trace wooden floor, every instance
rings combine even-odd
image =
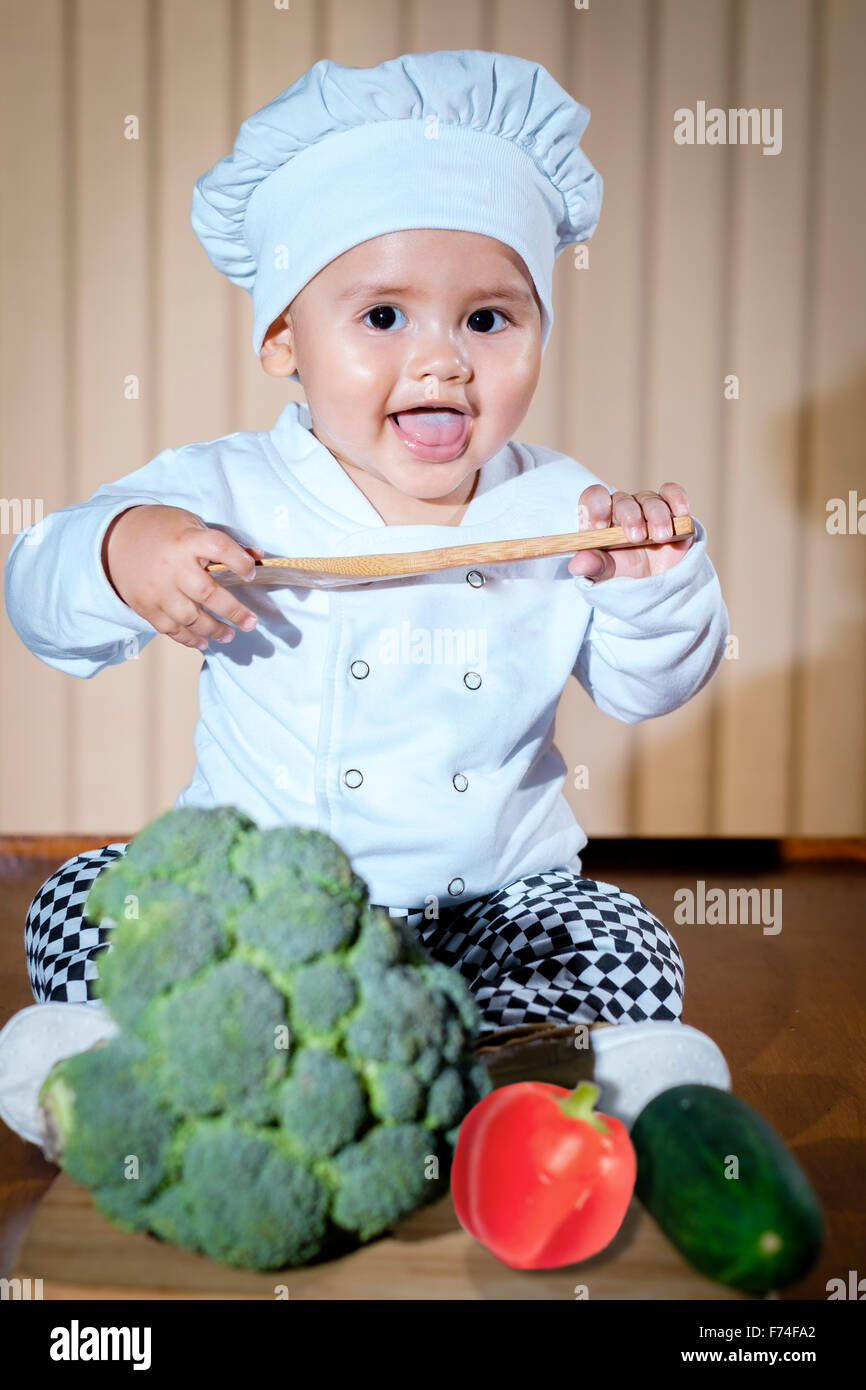
[[[727,1057],[735,1092],[761,1112],[792,1148],[816,1188],[826,1212],[829,1236],[822,1258],[810,1276],[780,1296],[826,1300],[828,1279],[866,1276],[866,1201],[863,1190],[866,1077],[866,860],[798,860],[798,850],[780,857],[775,842],[597,841],[584,854],[583,873],[634,893],[672,930],[685,962],[685,1021],[711,1035]],[[0,855],[0,1026],[17,1010],[34,1002],[27,980],[22,929],[27,908],[39,884],[76,848],[67,845],[44,859],[18,853]],[[8,1275],[28,1223],[58,1170],[0,1123],[0,1274]],[[730,906],[729,889],[760,888],[768,910],[761,921],[734,924],[676,923],[676,892],[685,888],[700,894],[699,879],[705,890],[722,889]],[[129,837],[111,834],[90,839],[91,845]],[[771,912],[782,929],[766,931]]]

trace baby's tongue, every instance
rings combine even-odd
[[[425,446],[446,446],[458,443],[464,428],[464,416],[458,412],[431,408],[397,413],[396,418],[398,425],[410,440]]]

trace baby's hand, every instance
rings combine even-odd
[[[260,548],[245,549],[221,530],[207,527],[201,519],[184,508],[139,504],[116,517],[108,528],[102,545],[102,561],[107,577],[120,598],[161,633],[186,646],[206,650],[209,640],[230,641],[235,631],[211,616],[200,606],[204,604],[225,619],[247,629],[254,627],[256,616],[203,569],[213,560],[224,564],[241,578],[251,578],[256,569],[250,553],[264,558]]]
[[[602,484],[589,485],[580,495],[578,506],[579,532],[617,525],[623,527],[629,539],[649,538],[647,545],[608,550],[589,549],[578,552],[567,566],[572,575],[585,577],[597,583],[614,577],[625,576],[636,578],[657,574],[672,568],[680,561],[695,539],[694,533],[679,540],[653,545],[652,538],[659,540],[673,535],[672,515],[687,514],[690,510],[686,491],[674,482],[661,485],[658,493],[643,491],[633,495],[618,490],[611,496]]]

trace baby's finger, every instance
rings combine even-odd
[[[663,483],[659,489],[659,493],[669,505],[671,512],[675,515],[685,515],[689,513],[690,507],[688,496],[685,490],[681,485],[674,483]]]
[[[649,535],[649,541],[664,541],[673,537],[673,526],[670,507],[658,494],[650,491],[642,491],[634,495],[641,505],[646,519]]]
[[[575,577],[583,577],[599,583],[615,576],[616,570],[615,561],[610,551],[589,549],[577,552],[570,562],[568,568],[570,573]]]
[[[191,530],[191,544],[199,564],[215,562],[223,564],[240,578],[244,580],[250,580],[255,574],[255,561],[246,549],[217,527]]]
[[[617,491],[613,494],[612,503],[612,524],[622,527],[630,540],[641,540],[647,538],[646,524],[641,506],[634,496],[623,491]]]
[[[184,578],[181,585],[182,594],[196,605],[203,605],[218,617],[236,625],[247,631],[253,628],[258,620],[256,614],[237,599],[234,591],[227,589],[206,571],[198,569],[192,572],[188,580]],[[203,615],[202,626],[197,628],[202,634],[215,637],[221,641],[230,641],[234,635],[234,629]],[[182,617],[179,611],[176,616]]]
[[[593,484],[584,489],[578,500],[578,530],[589,530],[608,527],[611,523],[611,495],[602,484]]]
[[[196,629],[199,618],[207,618],[207,622],[213,622],[196,608],[193,623],[186,620],[192,610],[184,608],[179,615],[161,606],[150,620],[158,632],[171,638],[179,644],[204,651],[208,645],[208,638]]]
[[[163,603],[163,610],[175,625],[170,635],[178,641],[178,633],[186,633],[192,636],[194,644],[206,646],[212,639],[223,642],[231,639],[227,634],[234,636],[234,629],[225,625],[186,595],[179,593],[170,600]]]

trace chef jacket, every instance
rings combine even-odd
[[[495,891],[526,875],[564,865],[580,872],[580,852],[588,840],[561,791],[567,767],[553,741],[557,703],[572,674],[601,710],[629,724],[679,708],[709,680],[722,658],[729,621],[701,522],[695,518],[696,538],[676,567],[654,576],[593,582],[568,573],[570,554],[495,564],[462,565],[412,577],[331,587],[241,585],[232,592],[259,616],[257,626],[224,645],[212,640],[200,668],[195,770],[174,807],[235,805],[263,828],[289,823],[320,828],[345,850],[376,904],[414,908],[437,902],[454,905]],[[54,668],[85,679],[136,654],[159,633],[115,593],[100,563],[103,536],[113,517],[136,503],[180,506],[267,556],[360,556],[574,531],[579,493],[600,479],[580,463],[550,448],[511,441],[485,464],[460,525],[388,525],[313,432],[307,404],[290,402],[271,429],[167,448],[129,475],[99,487],[88,500],[57,510],[16,536],[5,566],[5,598],[12,626],[34,655]],[[591,763],[591,749],[577,749],[580,760]]]

